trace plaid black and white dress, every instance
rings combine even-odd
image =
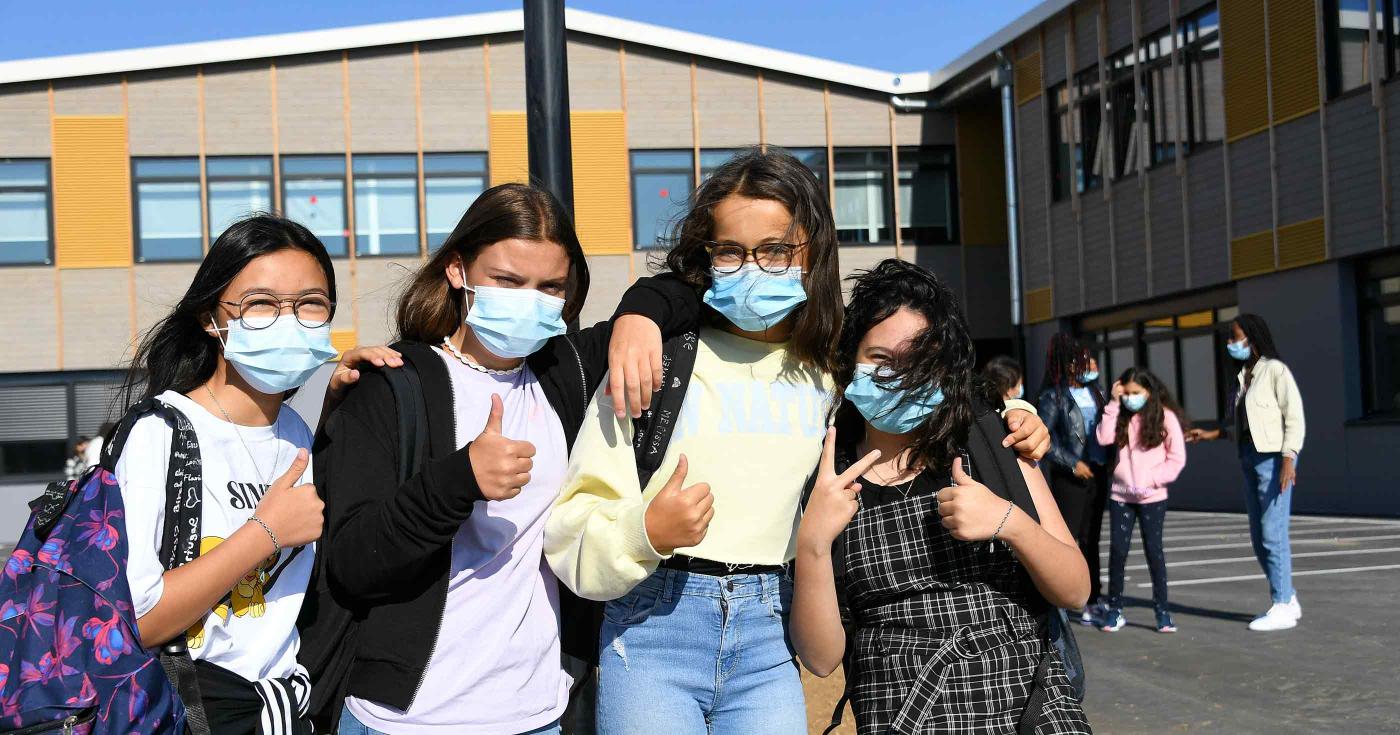
[[[1043,618],[1047,606],[1009,550],[1005,546],[957,541],[941,524],[934,493],[950,484],[949,475],[924,472],[908,487],[891,488],[863,481],[860,510],[836,542],[836,585],[853,644],[847,666],[851,700],[859,734],[888,733],[1018,733],[1022,714],[1036,684],[1036,672],[1048,646]],[[1052,651],[1045,671],[1046,701],[1032,725],[1036,734],[1091,733],[1059,658]]]

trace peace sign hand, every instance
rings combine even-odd
[[[881,452],[874,449],[840,475],[835,472],[835,452],[836,430],[830,427],[826,434],[817,476],[799,528],[799,544],[818,549],[829,549],[833,541],[849,523],[859,508],[858,496],[861,486],[857,480],[880,459]]]

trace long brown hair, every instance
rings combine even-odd
[[[836,366],[834,357],[843,313],[835,223],[828,199],[815,175],[795,157],[780,148],[770,146],[765,150],[755,147],[741,151],[720,167],[695,191],[690,208],[676,226],[665,261],[666,267],[698,290],[709,288],[711,263],[706,245],[713,239],[715,206],[732,194],[782,203],[792,217],[792,236],[802,235],[808,255],[802,281],[808,299],[796,309],[788,352],[801,363],[831,374]]]
[[[570,263],[563,316],[566,321],[575,318],[583,306],[589,286],[588,267],[571,219],[556,198],[546,191],[529,186],[511,183],[493,187],[483,192],[467,210],[455,228],[427,263],[423,265],[399,300],[396,317],[396,326],[399,338],[434,343],[455,332],[464,321],[464,300],[453,294],[445,269],[459,257],[464,267],[470,265],[484,248],[507,238],[556,243],[565,249]]]
[[[1117,381],[1125,386],[1129,383],[1135,383],[1148,391],[1148,398],[1143,408],[1136,413],[1125,410],[1120,411],[1116,426],[1116,443],[1119,448],[1128,446],[1131,420],[1135,416],[1140,417],[1138,433],[1138,445],[1144,449],[1152,449],[1162,444],[1167,436],[1165,423],[1167,410],[1175,413],[1184,430],[1189,425],[1183,410],[1178,404],[1165,384],[1156,376],[1145,368],[1129,367]]]

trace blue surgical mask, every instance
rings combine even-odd
[[[506,359],[524,358],[539,350],[550,338],[566,333],[567,327],[561,316],[565,300],[545,294],[535,289],[481,286],[469,287],[465,289],[473,295],[465,320],[484,347],[498,357]]]
[[[1023,399],[1025,391],[1023,383],[1017,385],[1014,397],[1016,399]]]
[[[843,394],[876,429],[893,434],[905,434],[917,428],[944,399],[941,389],[935,388],[919,397],[905,398],[909,391],[890,389],[874,381],[878,366],[863,363],[856,365],[854,377]]]
[[[1079,382],[1084,385],[1088,385],[1096,381],[1099,377],[1099,371],[1087,371],[1081,374]]]
[[[1251,356],[1252,351],[1247,340],[1240,340],[1239,342],[1227,341],[1226,348],[1230,357],[1236,360],[1241,361],[1248,360]]]
[[[726,274],[711,272],[711,285],[703,295],[704,302],[719,312],[741,330],[755,332],[767,329],[779,323],[807,299],[802,282],[802,269],[793,265],[781,273],[769,273],[753,264],[746,264],[737,271]]]
[[[1131,412],[1135,413],[1141,410],[1145,405],[1147,401],[1147,394],[1126,394],[1122,396],[1121,401],[1125,409]]]
[[[320,366],[338,353],[330,342],[330,324],[312,328],[303,325],[287,313],[266,328],[252,330],[244,328],[241,321],[231,320],[226,329],[216,331],[228,331],[227,339],[219,337],[224,349],[224,356],[253,388],[267,395],[278,395],[303,385]]]

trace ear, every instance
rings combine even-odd
[[[453,289],[460,289],[464,288],[466,281],[465,273],[462,262],[459,258],[455,258],[448,263],[445,269],[446,276]]]

